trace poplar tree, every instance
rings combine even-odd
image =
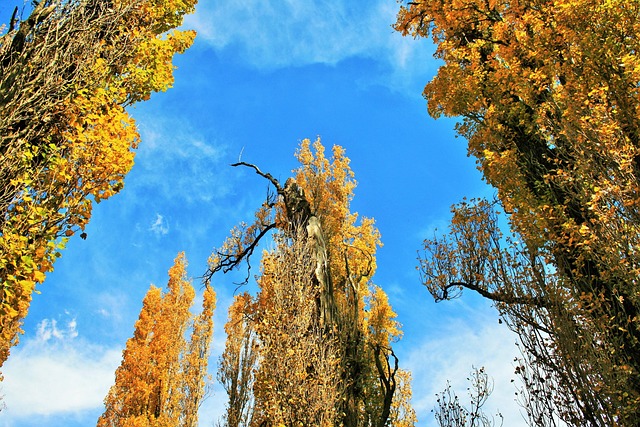
[[[263,252],[257,282],[259,290],[255,296],[239,296],[230,313],[227,346],[221,364],[221,371],[230,397],[227,415],[228,426],[280,425],[357,426],[414,425],[415,415],[408,402],[410,395],[409,377],[399,367],[391,344],[401,336],[400,327],[382,289],[374,286],[372,278],[376,268],[375,252],[380,243],[380,237],[372,219],[350,212],[350,205],[356,183],[343,149],[334,145],[331,158],[326,157],[320,140],[304,140],[296,155],[301,165],[283,185],[271,175],[248,163],[236,164],[252,168],[257,174],[270,181],[275,191],[257,212],[255,222],[234,229],[224,245],[211,255],[208,278],[219,271],[229,271],[250,258],[262,240],[271,233],[273,249]],[[253,365],[253,375],[247,375],[248,363]]]
[[[183,14],[193,12],[195,0],[41,0],[35,2],[28,16],[21,21],[17,7],[0,40],[0,366],[8,358],[10,347],[17,344],[21,326],[37,284],[42,283],[68,237],[78,232],[85,238],[84,228],[91,216],[92,205],[121,191],[124,177],[131,169],[139,137],[133,120],[124,108],[149,97],[151,93],[168,89],[173,83],[172,56],[189,48],[195,32],[173,30],[182,23]]]
[[[115,382],[105,399],[105,411],[97,422],[98,427],[144,427],[196,427],[198,423],[198,409],[204,396],[210,344],[213,330],[213,313],[216,302],[216,296],[211,286],[204,289],[202,313],[196,316],[189,313],[196,293],[186,275],[186,261],[183,254],[179,254],[169,272],[168,290],[164,295],[159,287],[151,286],[143,301],[143,306],[132,337],[127,342],[122,362],[115,374]]]
[[[439,300],[457,296],[462,288],[473,290],[494,301],[520,337],[526,363],[521,368],[535,425],[554,425],[556,417],[571,425],[638,425],[640,418],[640,290],[638,284],[640,232],[640,115],[640,62],[639,58],[640,1],[557,0],[520,1],[449,0],[417,1],[402,6],[395,27],[405,35],[431,37],[437,46],[436,55],[444,63],[424,91],[431,116],[459,116],[458,132],[468,139],[469,153],[476,157],[486,181],[497,189],[497,196],[516,236],[506,241],[497,227],[496,208],[484,200],[455,206],[451,240],[438,238],[425,242],[427,252],[422,265],[425,281]]]

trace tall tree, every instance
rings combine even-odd
[[[198,418],[197,412],[204,395],[209,348],[213,330],[213,312],[216,302],[215,292],[208,285],[204,290],[203,309],[200,315],[194,317],[189,311],[195,295],[193,287],[186,276],[186,261],[183,254],[179,254],[169,272],[168,292],[163,295],[160,288],[152,286],[145,297],[139,319],[136,323],[133,337],[128,340],[120,367],[116,371],[115,382],[105,399],[105,411],[98,421],[98,427],[132,426],[175,427],[196,427]],[[190,332],[190,338],[185,337]]]
[[[252,326],[253,301],[251,297],[247,292],[235,297],[229,309],[229,316],[225,328],[227,339],[224,352],[221,358],[218,373],[218,379],[223,386],[228,396],[227,408],[224,418],[225,426],[230,427],[250,426],[253,414],[253,387],[258,354],[256,349],[258,344],[255,331]]]
[[[483,211],[462,206],[454,215],[454,236],[466,234],[462,241],[442,246],[427,244],[433,250],[427,264],[442,268],[455,257],[465,257],[464,268],[435,274],[441,291],[467,287],[497,302],[506,311],[523,340],[534,373],[553,374],[559,389],[541,387],[558,398],[554,413],[573,425],[637,425],[640,419],[640,291],[638,281],[639,254],[640,158],[639,148],[640,74],[639,43],[640,5],[638,1],[553,0],[485,1],[442,0],[438,1],[414,1],[401,8],[395,28],[418,38],[431,35],[437,46],[436,56],[445,62],[424,90],[431,116],[462,116],[456,129],[469,140],[469,152],[476,157],[486,180],[497,188],[500,201],[522,244],[513,252],[495,251],[498,242],[479,225],[487,223]],[[501,263],[485,256],[500,256]]]
[[[67,238],[85,227],[90,217],[92,205],[117,193],[123,187],[123,179],[133,165],[134,151],[140,140],[133,120],[125,110],[126,106],[148,98],[152,92],[165,90],[172,85],[173,55],[189,47],[194,37],[194,32],[171,30],[181,24],[183,15],[193,11],[195,0],[36,0],[28,17],[20,21],[15,13],[7,31],[0,38],[0,367],[8,356],[10,347],[16,343],[35,288],[53,268],[53,264]]]
[[[314,282],[315,258],[312,247],[300,235],[292,243],[278,242],[276,250],[272,252],[273,259],[264,254],[262,262],[263,270],[260,280],[260,294],[256,297],[253,327],[259,340],[260,362],[256,369],[256,375],[253,391],[255,398],[255,409],[254,420],[257,424],[295,426],[312,425],[327,427],[339,424],[339,401],[343,390],[339,354],[334,334],[327,332],[323,327],[319,301],[322,291]]]
[[[413,425],[414,416],[406,399],[410,398],[410,389],[404,375],[401,389],[404,394],[398,394],[398,361],[391,348],[392,342],[400,337],[399,326],[382,289],[373,286],[371,279],[376,267],[375,253],[380,237],[372,220],[349,212],[355,184],[348,160],[341,147],[334,147],[332,159],[326,157],[321,142],[304,140],[296,156],[302,165],[284,185],[254,165],[243,163],[271,182],[275,191],[257,212],[255,223],[234,230],[223,246],[211,255],[208,277],[220,270],[228,271],[251,257],[261,240],[273,229],[273,249],[263,253],[258,283],[259,293],[248,302],[237,302],[245,308],[243,323],[238,322],[238,315],[229,316],[243,336],[229,335],[222,367],[236,366],[234,374],[225,373],[225,378],[248,379],[242,387],[234,386],[231,390],[249,390],[249,376],[240,373],[243,364],[237,362],[239,343],[249,335],[244,328],[253,330],[257,339],[251,416],[239,425],[312,425],[383,426],[401,419],[408,425]],[[230,409],[235,395],[230,393]]]

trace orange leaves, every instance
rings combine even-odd
[[[613,420],[638,419],[636,378],[620,367],[634,365],[635,372],[640,371],[637,355],[640,350],[640,326],[633,321],[640,307],[638,283],[640,234],[639,138],[640,86],[638,61],[640,18],[638,2],[581,0],[519,1],[514,2],[445,0],[437,2],[412,2],[410,7],[401,9],[395,28],[407,34],[435,39],[438,55],[445,63],[425,89],[431,115],[462,115],[458,131],[469,140],[469,152],[475,156],[487,182],[496,187],[500,201],[510,217],[510,224],[524,242],[514,251],[498,251],[499,234],[487,241],[484,228],[464,224],[484,224],[481,216],[465,216],[459,207],[452,225],[453,240],[426,241],[430,260],[422,265],[427,285],[440,298],[446,298],[463,284],[486,297],[510,303],[501,306],[515,322],[532,361],[566,386],[566,393],[580,394],[579,403],[558,400],[564,418],[598,415],[603,421],[589,423],[611,424]],[[589,364],[600,385],[597,395],[580,387],[585,378],[573,377],[580,369],[575,365],[578,352]],[[531,291],[552,300],[553,309],[529,312],[533,299],[523,298]],[[550,329],[548,340],[529,335],[531,321],[537,318]],[[574,304],[589,293],[603,301],[589,312]],[[597,346],[583,340],[584,336],[597,336]],[[553,355],[539,352],[550,345],[554,345]],[[555,274],[545,276],[544,263]],[[526,311],[516,305],[528,300]],[[584,404],[585,413],[573,413]]]
[[[168,292],[163,295],[161,289],[152,286],[143,300],[143,306],[132,338],[128,340],[121,365],[117,370],[115,384],[105,399],[106,410],[98,421],[98,426],[174,426],[195,427],[197,423],[197,409],[204,393],[204,383],[213,325],[212,316],[216,300],[214,291],[207,286],[204,293],[202,313],[195,317],[189,311],[195,295],[193,288],[186,276],[186,262],[183,254],[179,254],[169,272]],[[191,337],[188,342],[184,336],[191,327]]]
[[[380,235],[371,218],[360,218],[349,210],[356,182],[343,148],[335,146],[328,159],[319,138],[313,143],[304,139],[296,155],[302,166],[294,170],[295,180],[290,178],[283,186],[269,174],[250,164],[236,164],[251,167],[277,189],[278,199],[270,198],[257,210],[255,223],[235,228],[221,249],[210,257],[210,274],[235,267],[238,259],[250,256],[258,240],[274,229],[272,249],[263,252],[258,294],[253,298],[246,294],[237,297],[229,312],[229,321],[225,327],[228,337],[219,373],[229,397],[227,420],[230,426],[262,424],[295,426],[299,425],[330,426],[346,424],[384,425],[389,418],[397,369],[390,366],[391,342],[401,337],[400,327],[382,289],[371,285],[371,279],[376,269],[375,252],[380,243]],[[398,408],[409,408],[405,396],[398,396]],[[414,425],[410,415],[405,426]]]
[[[329,235],[335,234],[346,219],[349,212],[349,204],[353,196],[353,190],[356,186],[353,173],[349,167],[349,159],[345,156],[343,147],[334,146],[332,159],[325,158],[324,150],[319,138],[314,142],[312,147],[310,140],[306,139],[301,142],[300,149],[296,152],[296,156],[301,164],[301,167],[294,171],[298,185],[304,190],[314,213],[328,222],[324,225]]]
[[[387,347],[393,342],[399,340],[402,335],[401,326],[395,319],[397,315],[393,310],[389,304],[388,298],[385,292],[380,287],[373,285],[368,303],[369,307],[367,315],[367,323],[370,336],[370,341],[372,345],[377,345]]]
[[[396,28],[407,34],[422,36],[433,35],[438,45],[438,55],[446,62],[425,89],[431,115],[459,115],[465,119],[459,129],[469,140],[469,151],[476,156],[487,180],[499,189],[499,197],[513,216],[514,225],[528,238],[534,239],[555,227],[549,224],[558,221],[565,222],[575,214],[567,213],[545,222],[544,213],[536,204],[547,204],[560,193],[575,196],[583,204],[588,204],[594,182],[610,196],[603,203],[602,217],[594,220],[599,223],[608,222],[611,205],[638,206],[638,197],[637,187],[633,162],[637,155],[637,82],[635,52],[638,48],[634,35],[640,26],[635,3],[625,8],[615,7],[614,2],[574,1],[557,0],[533,6],[532,2],[464,2],[449,0],[442,2],[416,2],[399,13]]]
[[[313,284],[315,264],[312,251],[299,234],[289,246],[284,240],[279,240],[277,248],[270,254],[264,256],[262,276],[259,281],[261,291],[256,298],[255,311],[250,312],[251,326],[256,332],[259,343],[260,360],[253,389],[258,417],[269,420],[275,424],[333,426],[339,421],[338,402],[342,385],[338,344],[331,334],[325,334],[320,320],[317,303],[323,291]]]
[[[325,150],[318,138],[313,144],[307,139],[302,141],[301,146],[296,155],[302,166],[294,171],[298,185],[303,189],[315,215],[320,219],[324,233],[329,238],[329,245],[334,249],[330,251],[332,272],[338,276],[346,277],[345,255],[348,262],[349,268],[354,276],[371,277],[376,270],[375,255],[377,247],[381,245],[379,231],[375,228],[373,219],[364,217],[358,222],[358,213],[350,213],[350,204],[356,184],[353,171],[349,167],[350,160],[346,157],[344,149],[338,146],[333,146],[333,156],[329,159],[325,157]]]

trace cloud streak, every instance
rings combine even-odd
[[[156,214],[156,219],[150,224],[149,230],[158,237],[166,235],[169,233],[169,227],[168,222],[161,214]]]
[[[227,50],[239,56],[242,60],[259,69],[272,69],[313,64],[335,65],[341,61],[354,57],[372,59],[383,63],[392,70],[392,77],[405,78],[409,75],[420,75],[422,80],[432,61],[433,46],[426,40],[419,41],[403,37],[391,28],[399,8],[398,3],[386,1],[373,1],[366,4],[338,0],[318,2],[248,0],[242,2],[224,0],[199,5],[196,14],[187,17],[185,26],[196,29],[200,40],[218,50]]]
[[[143,177],[130,182],[136,197],[143,199],[150,188],[183,203],[202,203],[226,195],[229,190],[220,167],[225,153],[225,146],[216,142],[205,142],[203,135],[188,122],[164,117],[153,117],[149,114],[138,119],[141,126],[142,143],[137,156],[136,166],[132,174]],[[159,225],[158,231],[162,231],[164,227]],[[162,221],[166,221],[161,214]]]

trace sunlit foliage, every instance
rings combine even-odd
[[[236,267],[239,262],[252,254],[257,240],[273,229],[272,249],[263,252],[260,275],[256,278],[260,290],[254,298],[246,294],[237,298],[230,312],[228,329],[229,335],[219,374],[229,394],[227,425],[254,425],[383,426],[387,424],[409,426],[415,424],[415,414],[410,406],[410,376],[400,369],[390,344],[400,337],[400,327],[382,289],[373,285],[371,279],[376,267],[375,254],[380,238],[372,220],[350,212],[350,207],[355,181],[343,148],[334,146],[332,158],[326,158],[321,142],[304,140],[296,155],[301,165],[284,185],[251,164],[237,164],[251,167],[275,186],[277,195],[268,199],[257,213],[254,224],[236,229],[227,241],[210,259],[210,273]]]
[[[454,239],[443,244],[428,242],[427,277],[439,281],[448,275],[449,283],[440,282],[436,296],[447,298],[455,288],[469,287],[498,302],[523,341],[527,376],[523,377],[532,398],[550,403],[531,423],[557,416],[571,425],[637,425],[640,419],[640,290],[638,286],[639,257],[640,155],[640,62],[639,58],[640,3],[636,1],[555,0],[531,1],[440,0],[411,2],[399,12],[396,28],[407,36],[432,37],[437,46],[436,56],[444,62],[424,92],[431,116],[462,116],[457,131],[468,139],[470,154],[475,156],[487,182],[498,189],[498,197],[516,234],[514,249],[499,250],[499,235],[487,235],[485,206],[456,206],[452,231]]]
[[[98,427],[147,427],[196,427],[198,423],[198,408],[204,396],[209,349],[213,330],[213,313],[217,299],[212,288],[205,287],[202,312],[195,317],[190,311],[196,292],[186,276],[186,260],[181,253],[169,271],[168,291],[164,294],[160,288],[151,286],[143,301],[143,306],[135,327],[134,336],[128,340],[120,367],[116,371],[115,382],[105,399],[105,411],[98,421]]]
[[[196,0],[112,0],[37,0],[29,16],[22,21],[15,15],[0,40],[0,281],[0,366],[6,360],[11,346],[17,343],[22,319],[26,316],[36,284],[43,281],[68,237],[84,229],[91,215],[92,204],[112,196],[122,188],[124,177],[131,168],[139,137],[133,120],[125,110],[126,106],[148,98],[152,92],[165,90],[173,84],[172,56],[190,47],[194,37],[194,32],[172,30],[181,24],[183,15],[192,11]]]

